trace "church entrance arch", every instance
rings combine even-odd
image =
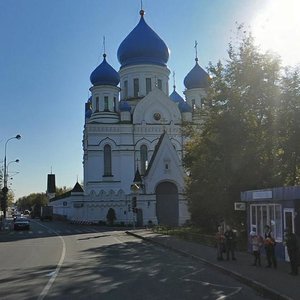
[[[175,184],[168,182],[162,182],[157,186],[156,191],[156,212],[158,224],[163,225],[174,226],[178,226],[179,210],[178,190]]]

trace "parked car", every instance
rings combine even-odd
[[[18,218],[23,217],[23,214],[20,212],[16,212],[18,211],[15,212],[13,217],[14,221]]]
[[[30,222],[27,218],[23,217],[18,217],[14,220],[13,227],[14,225],[14,230],[24,229],[29,230],[30,228]]]

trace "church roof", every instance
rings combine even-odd
[[[50,193],[55,193],[56,191],[55,178],[55,174],[48,174],[47,181],[47,192]]]
[[[164,42],[147,24],[144,19],[144,12],[142,9],[140,12],[141,17],[139,22],[136,26],[122,42],[119,47],[117,55],[122,68],[131,65],[147,64],[151,64],[165,66],[169,58],[169,50]]]
[[[116,86],[118,85],[120,81],[120,77],[118,73],[106,60],[106,54],[103,54],[103,60],[101,64],[91,73],[90,78],[91,83],[95,86],[104,85],[109,85]]]
[[[171,93],[169,97],[170,97],[170,98],[173,102],[178,103],[184,102],[184,99],[176,92],[175,87],[172,93]]]
[[[178,104],[179,111],[180,110],[182,112],[192,112],[192,107],[185,101],[181,102]]]
[[[129,112],[131,111],[131,107],[127,101],[126,100],[122,100],[121,102],[120,100],[119,107],[120,111],[129,111]]]
[[[194,67],[192,69],[186,76],[184,80],[184,84],[187,89],[200,88],[206,88],[208,85],[208,81],[209,77],[207,72],[202,68],[200,66],[198,63],[198,59],[196,57],[196,63]]]
[[[70,191],[73,192],[84,192],[81,186],[77,181],[76,183],[72,190]]]
[[[166,134],[165,130],[164,133],[162,133],[156,146],[155,145],[155,149],[153,153],[147,169],[145,173],[145,176],[147,176],[153,164],[153,162],[154,162],[159,149],[163,139]]]

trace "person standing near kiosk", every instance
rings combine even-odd
[[[269,268],[273,266],[276,270],[277,266],[277,262],[275,254],[275,246],[276,244],[275,239],[274,239],[269,225],[267,225],[265,226],[264,243],[267,260],[267,267]]]
[[[291,228],[287,227],[285,230],[285,245],[286,245],[290,261],[291,269],[290,275],[298,275],[299,253],[299,247],[296,235],[297,234],[293,233]]]

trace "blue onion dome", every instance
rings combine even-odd
[[[184,80],[184,84],[187,90],[188,89],[200,88],[204,88],[208,87],[208,84],[209,76],[207,72],[199,66],[197,57],[196,59],[196,63],[192,70],[187,74]]]
[[[122,100],[121,102],[120,100],[119,107],[120,111],[126,111],[130,112],[131,111],[131,107],[126,100]]]
[[[101,64],[91,73],[90,78],[91,83],[95,86],[104,85],[111,85],[116,86],[120,83],[120,79],[119,75],[117,71],[111,67],[111,65],[107,63],[106,58],[106,54],[103,54],[103,60]]]
[[[188,112],[192,112],[192,107],[185,101],[184,101],[178,104],[178,106],[179,110],[183,113]]]
[[[144,12],[142,9],[140,12],[141,17],[139,22],[136,26],[122,42],[119,47],[117,53],[118,59],[121,65],[121,68],[132,65],[147,64],[152,64],[156,65],[165,66],[169,58],[169,50],[167,46],[164,42],[146,23],[144,19]]]
[[[174,89],[173,92],[169,95],[171,96],[169,96],[172,101],[176,103],[180,103],[184,102],[184,99],[176,92],[175,87],[174,85]]]

